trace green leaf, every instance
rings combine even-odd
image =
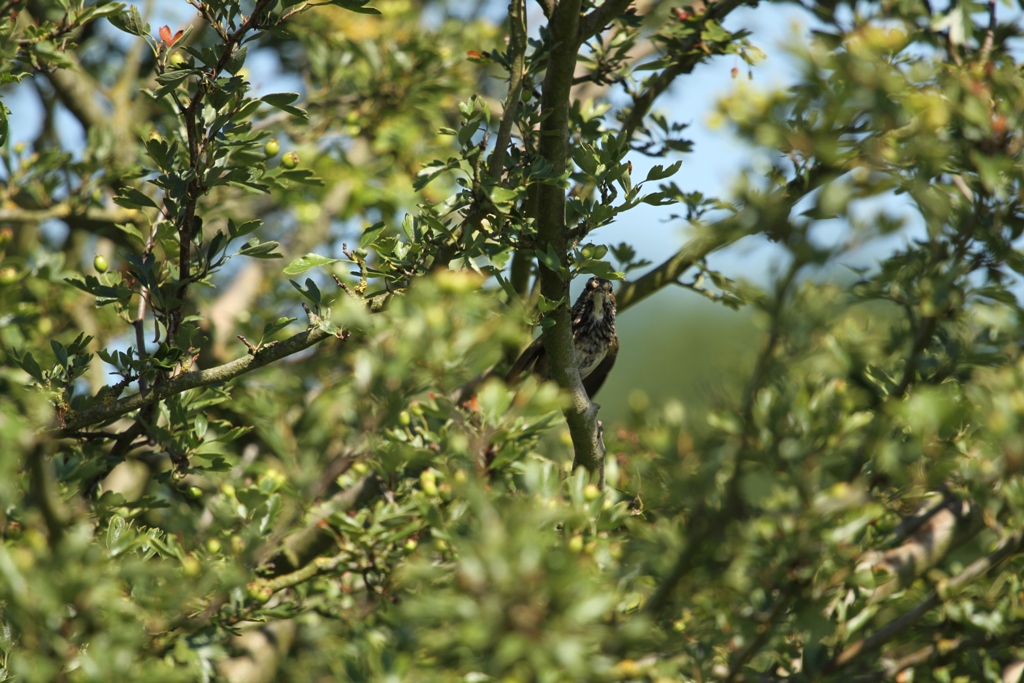
[[[243,46],[235,52],[225,65],[225,70],[233,75],[237,75],[244,64],[247,51],[247,46]]]
[[[444,162],[438,160],[434,160],[425,165],[421,170],[417,172],[414,182],[414,189],[418,191],[421,190],[435,178],[442,173],[452,168],[455,163],[454,161]]]
[[[342,259],[327,257],[312,253],[309,253],[304,256],[294,260],[282,270],[286,275],[296,275],[307,271],[314,268],[335,263],[342,261]]]
[[[726,42],[730,40],[732,36],[730,32],[721,27],[717,22],[709,20],[704,24],[704,28],[701,32],[701,38],[706,42]]]
[[[68,353],[66,348],[58,341],[51,338],[50,343],[51,347],[59,364],[66,370],[68,365]]]
[[[9,125],[8,118],[10,111],[6,106],[0,103],[0,148],[7,143],[9,132]]]
[[[156,81],[162,85],[174,85],[186,79],[191,75],[201,73],[197,70],[187,69],[176,69],[176,70],[163,73],[156,76]]]
[[[302,119],[308,119],[308,114],[302,109],[290,105],[290,103],[298,99],[299,95],[296,93],[273,93],[260,98],[260,101]]]
[[[622,280],[625,276],[625,272],[617,271],[607,261],[591,259],[582,263],[579,268],[579,272],[593,275],[610,280]]]
[[[542,264],[552,271],[560,274],[564,274],[565,270],[558,255],[550,245],[546,251],[534,250],[534,254]]]
[[[122,289],[129,293],[126,287],[115,287],[101,284],[95,276],[90,275],[83,278],[79,276],[64,279],[66,282],[79,289],[102,299],[118,299]]]
[[[597,176],[602,170],[598,154],[592,146],[584,143],[573,147],[572,152],[572,158],[575,164],[585,173],[590,176]]]
[[[372,244],[383,233],[386,228],[386,226],[383,221],[378,221],[366,229],[360,238],[360,247],[364,248]]]
[[[253,219],[245,222],[240,225],[236,226],[233,221],[229,217],[228,222],[228,227],[230,238],[236,238],[244,236],[253,232],[261,226],[263,222],[261,219]]]
[[[936,18],[932,23],[932,29],[936,32],[948,31],[948,36],[949,42],[955,46],[963,45],[966,41],[967,31],[967,25],[969,21],[966,8],[962,6],[956,6],[943,17]]]
[[[266,95],[260,98],[260,100],[275,107],[280,107],[288,105],[298,99],[299,93],[274,93]]]
[[[282,170],[275,176],[279,179],[283,179],[313,186],[323,186],[324,182],[322,178],[315,175],[313,171],[303,168],[304,169]]]
[[[249,243],[238,252],[239,255],[262,259],[275,258],[283,258],[282,254],[275,252],[276,248],[280,246],[278,242],[272,240],[261,244],[255,237]]]
[[[110,520],[108,524],[108,529],[106,537],[106,545],[108,549],[113,550],[120,547],[119,541],[123,534],[128,529],[128,525],[124,518],[118,515],[114,515]]]
[[[266,323],[263,328],[262,337],[264,340],[276,332],[284,328],[297,319],[293,317],[280,317],[275,321]]]
[[[204,438],[208,428],[209,421],[205,413],[199,413],[194,420],[194,434],[201,440]]]
[[[647,176],[646,181],[656,181],[664,179],[674,175],[680,168],[682,164],[682,160],[680,160],[666,167],[659,165],[655,165],[650,171]]]
[[[141,232],[133,224],[115,224],[115,228],[138,240],[141,244],[145,244],[145,239]]]
[[[254,487],[241,489],[236,492],[236,497],[248,510],[250,514],[257,509],[267,500],[268,496]]]
[[[143,21],[138,9],[135,5],[131,5],[120,14],[108,16],[108,21],[120,30],[133,35],[140,36],[147,36],[151,31],[149,24]]]
[[[331,0],[331,4],[348,10],[356,13],[374,15],[381,15],[380,11],[374,8],[365,6],[370,0]]]
[[[555,301],[550,300],[544,296],[540,295],[537,302],[537,309],[542,313],[547,313],[556,309],[559,305],[565,301],[563,298]]]
[[[678,201],[670,195],[663,192],[656,192],[644,196],[639,200],[643,203],[654,206],[665,206],[678,203]]]
[[[123,207],[131,209],[152,208],[159,208],[157,204],[147,195],[140,191],[130,186],[123,186],[118,195],[114,198],[114,202]]]
[[[40,383],[44,382],[44,375],[41,368],[30,352],[26,352],[23,356],[19,356],[13,349],[8,355],[14,363]]]
[[[518,200],[522,194],[523,190],[519,188],[507,188],[499,186],[495,186],[490,189],[490,197],[495,206],[504,211],[510,210]]]
[[[315,283],[312,279],[307,278],[304,287],[293,280],[289,280],[293,287],[306,299],[318,307],[321,305],[322,297],[321,293]]]

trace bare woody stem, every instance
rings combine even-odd
[[[606,0],[603,5],[594,9],[580,20],[577,42],[582,43],[599,33],[617,16],[629,8],[634,0]]]
[[[109,405],[101,405],[68,415],[64,427],[53,432],[56,437],[68,437],[89,426],[107,422],[144,407],[188,390],[222,383],[252,371],[310,347],[334,335],[316,327],[312,327],[287,339],[265,345],[256,353],[207,370],[185,372],[147,391],[123,398]]]
[[[845,648],[822,667],[822,674],[828,675],[846,666],[859,657],[878,650],[887,642],[911,627],[929,611],[941,603],[947,595],[974,581],[1005,560],[1024,549],[1024,531],[1018,531],[1004,538],[997,549],[990,554],[975,561],[954,577],[943,581],[923,600],[904,614],[888,623],[871,635],[856,642]]]
[[[749,235],[769,232],[779,226],[771,222],[759,221],[757,231],[736,228],[744,221],[741,213],[716,223],[685,244],[680,250],[658,266],[631,282],[624,282],[616,292],[617,308],[620,313],[668,285],[673,285],[691,266],[711,253]],[[767,198],[766,204],[777,204],[779,208],[772,215],[788,216],[790,209],[801,199],[842,171],[823,165],[815,166],[774,191],[772,197]]]
[[[509,38],[510,70],[509,91],[496,138],[494,150],[487,165],[488,173],[492,178],[499,179],[502,175],[508,146],[511,140],[512,131],[521,96],[526,65],[527,31],[525,5],[525,0],[511,0],[509,7]]]
[[[207,155],[207,148],[210,139],[220,131],[204,131],[199,117],[207,96],[213,87],[213,81],[224,70],[250,30],[256,27],[270,4],[270,0],[258,0],[249,17],[233,32],[226,37],[221,55],[217,63],[199,83],[195,94],[187,106],[178,108],[185,125],[190,167],[193,171],[180,219],[176,221],[179,240],[179,276],[176,296],[177,302],[169,318],[167,328],[167,338],[171,339],[177,333],[182,317],[186,292],[192,279],[191,270],[191,246],[194,234],[196,211],[199,200],[208,188],[203,181],[203,157]],[[211,25],[223,36],[223,30],[211,21]]]
[[[308,564],[293,572],[276,577],[272,579],[260,580],[255,583],[260,587],[268,589],[273,592],[298,585],[320,575],[333,572],[341,565],[346,565],[352,561],[352,556],[346,551],[330,557],[317,557]]]
[[[591,471],[600,470],[604,464],[597,420],[597,408],[590,400],[584,388],[576,365],[573,345],[570,311],[567,305],[569,296],[567,276],[543,265],[540,269],[541,292],[548,300],[564,302],[549,317],[555,323],[543,330],[543,342],[548,358],[551,377],[570,394],[570,404],[564,410],[575,450],[575,461]],[[566,173],[569,148],[568,140],[569,100],[577,58],[581,0],[562,0],[554,8],[549,21],[548,39],[552,45],[542,89],[539,153],[550,166],[555,177]],[[544,184],[539,187],[537,226],[539,243],[565,258],[569,248],[569,236],[565,224],[566,190],[559,184]],[[567,270],[564,261],[561,270]]]

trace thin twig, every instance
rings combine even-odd
[[[495,140],[495,146],[487,166],[490,177],[497,179],[502,176],[505,159],[521,97],[525,70],[525,56],[527,45],[527,28],[525,6],[525,0],[511,0],[509,8],[510,41],[509,46],[510,61],[509,82],[509,90],[498,131]]]
[[[55,431],[54,435],[60,437],[68,436],[86,426],[103,423],[188,390],[222,383],[296,353],[336,335],[331,334],[318,327],[312,327],[285,340],[270,343],[261,348],[258,355],[247,355],[225,364],[207,370],[184,372],[163,384],[131,396],[123,398],[110,405],[100,405],[78,412],[69,412],[63,428]],[[339,338],[348,338],[343,334]]]
[[[989,19],[989,23],[979,55],[979,62],[983,64],[989,61],[994,44],[994,36],[997,25],[996,4],[996,0],[989,0],[988,7]]]

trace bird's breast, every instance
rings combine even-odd
[[[608,348],[606,344],[603,347],[590,349],[577,349],[577,361],[581,378],[586,378],[604,359],[607,354]]]

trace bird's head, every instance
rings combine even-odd
[[[594,316],[600,319],[609,313],[614,316],[615,310],[615,299],[612,282],[595,276],[590,278],[585,285],[583,296],[589,296],[592,302]]]

